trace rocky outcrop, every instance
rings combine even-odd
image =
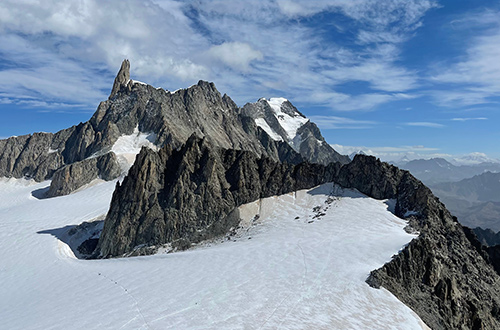
[[[129,60],[124,60],[121,65],[120,69],[114,81],[113,87],[110,94],[109,99],[113,98],[118,92],[121,88],[126,87],[128,83],[130,80],[130,64]]]
[[[108,181],[115,179],[121,174],[121,169],[118,163],[116,156],[112,151],[101,156],[89,158],[63,167],[54,173],[51,184],[46,196],[47,198],[66,195],[72,192],[98,178]]]
[[[238,206],[265,197],[287,193],[300,189],[310,188],[333,179],[340,165],[332,163],[328,166],[305,163],[295,165],[277,162],[269,158],[259,158],[251,151],[217,149],[206,139],[201,140],[193,135],[181,149],[175,150],[168,145],[157,152],[143,148],[136,161],[121,185],[117,185],[98,245],[98,252],[101,257],[122,256],[141,247],[164,244],[181,240],[185,242],[197,242],[224,234],[232,227],[236,227],[239,223]]]
[[[61,153],[65,146],[64,143],[66,138],[70,133],[72,129],[67,129],[54,134],[50,133],[35,133],[31,135],[27,135],[0,140],[0,176],[21,178],[24,177],[31,178],[37,181],[42,181],[50,178],[57,169],[64,165],[64,158]]]
[[[473,244],[466,234],[463,228],[436,197],[422,183],[407,172],[368,156],[356,156],[352,163],[346,165],[340,170],[337,182],[346,187],[355,188],[370,196],[381,199],[391,198],[396,200],[396,215],[408,218],[412,227],[420,232],[418,238],[413,240],[397,255],[388,263],[372,273],[366,282],[375,287],[383,286],[415,311],[427,325],[434,329],[500,329],[500,278],[493,268],[491,263]]]

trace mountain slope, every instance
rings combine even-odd
[[[202,81],[189,88],[171,92],[139,82],[130,79],[130,63],[125,59],[118,73],[108,100],[101,102],[97,110],[89,121],[56,133],[37,133],[29,136],[15,137],[0,141],[0,176],[20,178],[27,177],[40,181],[52,178],[59,171],[65,171],[57,177],[64,178],[70,169],[63,170],[64,166],[72,165],[72,172],[82,172],[89,167],[89,158],[101,157],[105,154],[111,152],[114,145],[121,136],[129,136],[135,133],[148,135],[155,138],[150,141],[157,146],[169,145],[174,148],[178,148],[193,134],[205,138],[215,146],[229,149],[248,150],[259,156],[265,156],[275,160],[297,163],[302,161],[303,157],[314,162],[326,163],[332,160],[346,160],[328,146],[314,124],[302,117],[308,123],[299,128],[302,133],[296,136],[312,135],[317,141],[309,151],[308,143],[301,143],[296,150],[292,140],[275,140],[256,124],[248,111],[243,111],[226,95],[222,96],[212,83]],[[118,166],[116,158],[107,156],[103,158],[111,162],[91,171],[96,174],[76,180],[79,184],[85,184],[98,177],[106,179],[116,179],[116,171],[108,169]],[[74,181],[55,180],[49,197],[64,194],[77,189]],[[295,108],[287,101],[287,107]]]
[[[442,183],[430,186],[434,193],[441,198],[451,212],[458,217],[460,222],[472,228],[479,226],[483,228],[490,228],[496,231],[500,231],[500,173],[495,173],[487,172],[468,179],[465,179],[458,182],[452,182]]]
[[[500,173],[495,173],[487,172],[480,175],[477,175],[471,178],[465,179],[458,182],[451,182],[438,184],[430,186],[439,194],[445,196],[453,196],[456,198],[466,200],[472,203],[477,202],[486,202],[491,201],[496,202],[500,202]]]
[[[294,150],[302,155],[307,160],[314,163],[326,164],[333,162],[348,163],[350,160],[347,156],[341,155],[334,150],[323,138],[317,126],[308,119],[301,113],[287,100],[283,98],[271,98],[269,101],[263,98],[254,103],[248,103],[242,109],[242,115],[252,118],[258,126],[264,130],[271,138],[277,141],[285,141],[290,144]]]
[[[476,163],[469,165],[464,164],[460,165],[453,164],[442,158],[434,158],[432,159],[420,159],[409,161],[405,161],[396,163],[398,167],[408,170],[416,177],[428,185],[432,185],[449,182],[457,182],[464,179],[470,178],[488,171],[493,172],[500,172],[500,164],[496,163]]]

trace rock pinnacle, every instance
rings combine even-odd
[[[128,82],[130,79],[130,63],[128,59],[125,59],[122,63],[121,67],[114,81],[113,87],[111,93],[109,97],[110,99],[115,96],[122,86],[126,86]]]

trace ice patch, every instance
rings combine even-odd
[[[136,80],[131,80],[133,84],[136,84],[147,85],[149,84]]]
[[[265,120],[264,118],[256,118],[255,121],[256,125],[262,128],[273,140],[278,141],[283,141],[283,138],[272,129]]]
[[[136,127],[131,135],[124,135],[118,138],[111,150],[116,154],[122,171],[127,172],[130,168],[135,160],[136,155],[139,153],[142,147],[147,147],[154,150],[158,149],[154,143],[156,139],[156,135],[153,133],[143,133],[139,131],[138,127]]]

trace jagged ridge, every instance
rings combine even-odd
[[[378,270],[372,272],[368,280],[369,284],[375,287],[383,286],[411,308],[433,329],[500,329],[500,295],[499,276],[495,272],[489,259],[473,245],[480,243],[464,229],[427,187],[407,172],[368,156],[356,156],[352,163],[346,165],[339,170],[338,182],[345,187],[355,188],[370,196],[381,199],[391,198],[396,200],[396,215],[403,217],[412,214],[409,218],[411,226],[420,232],[418,238],[413,240],[391,261]]]
[[[115,193],[99,244],[102,257],[122,255],[140,245],[154,245],[182,239],[197,241],[223,234],[231,227],[237,226],[239,219],[238,214],[232,213],[238,205],[264,197],[308,187],[324,182],[333,181],[347,188],[355,188],[371,197],[396,200],[395,214],[407,219],[412,227],[420,231],[420,235],[399,253],[393,260],[371,274],[367,282],[374,287],[385,287],[416,312],[433,329],[496,329],[500,324],[500,296],[499,277],[492,267],[492,259],[478,247],[479,242],[469,235],[426,186],[407,172],[371,157],[358,155],[351,163],[343,166],[333,163],[327,167],[305,163],[296,166],[279,164],[266,159],[257,159],[252,153],[230,150],[211,151],[208,143],[193,138],[181,150],[163,149],[159,154],[143,149],[129,176]]]
[[[66,194],[77,188],[76,182],[83,185],[96,176],[85,176],[71,182],[60,179],[65,177],[69,169],[62,170],[65,166],[72,165],[71,170],[76,173],[89,169],[89,162],[80,163],[91,157],[109,152],[119,137],[123,135],[130,135],[137,129],[141,132],[147,132],[156,134],[155,144],[159,146],[170,145],[174,148],[180,147],[193,133],[206,139],[215,146],[229,149],[248,150],[259,156],[265,156],[277,161],[292,163],[299,163],[305,158],[315,162],[321,162],[340,156],[332,149],[326,150],[327,156],[317,157],[318,152],[308,151],[306,147],[299,149],[300,156],[287,142],[274,140],[247,115],[226,95],[221,95],[212,83],[201,81],[196,85],[173,93],[138,82],[130,79],[130,63],[125,59],[116,77],[109,99],[100,103],[97,110],[89,121],[55,133],[42,133],[0,140],[0,176],[21,178],[28,177],[38,181],[49,179],[56,175],[57,180],[52,181],[51,196]],[[115,179],[98,168],[91,171],[97,173],[98,178]],[[318,129],[315,136],[323,141]],[[105,168],[114,167],[109,163]],[[56,171],[65,171],[57,175]]]
[[[205,139],[201,140],[193,136],[178,150],[174,150],[168,145],[157,152],[144,148],[121,185],[117,185],[99,242],[97,254],[102,257],[121,256],[139,247],[157,245],[183,240],[187,242],[197,242],[224,234],[232,227],[236,227],[240,221],[237,208],[241,205],[258,199],[312,187],[332,180],[341,164],[335,163],[325,166],[317,164],[303,163],[296,165],[279,163],[267,157],[259,158],[253,152],[238,150],[216,149]]]

